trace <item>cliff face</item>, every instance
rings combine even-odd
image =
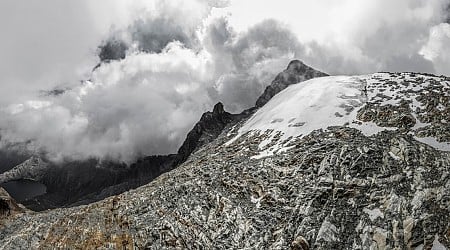
[[[384,73],[364,76],[319,78],[288,87],[247,119],[236,124],[230,123],[217,138],[205,144],[177,168],[160,176],[147,185],[89,205],[22,215],[6,220],[0,230],[0,248],[52,248],[56,247],[107,248],[115,249],[123,247],[142,249],[180,248],[277,249],[445,249],[450,247],[450,125],[448,113],[450,109],[450,78],[410,73]]]
[[[0,186],[0,227],[4,227],[3,222],[8,221],[12,219],[17,215],[26,211],[26,209],[15,201],[14,199],[10,197],[8,193],[2,188]]]

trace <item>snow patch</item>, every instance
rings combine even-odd
[[[384,215],[379,208],[371,209],[364,208],[363,211],[364,212],[367,214],[368,214],[369,218],[372,222],[376,220],[378,218],[384,218]]]
[[[255,113],[239,130],[237,135],[224,145],[229,145],[242,135],[252,131],[264,134],[269,135],[259,146],[261,149],[273,141],[276,134],[281,132],[281,136],[277,140],[285,145],[274,145],[268,149],[264,149],[262,153],[254,158],[260,158],[271,155],[277,152],[286,150],[286,140],[289,138],[300,137],[308,134],[317,129],[325,129],[331,126],[343,126],[347,125],[360,130],[366,135],[372,135],[384,130],[393,128],[382,128],[373,123],[364,123],[358,122],[356,117],[358,109],[366,103],[367,97],[364,91],[366,87],[365,82],[360,79],[371,78],[367,76],[332,76],[312,79],[301,83],[290,86],[275,96],[264,106]]]
[[[276,95],[265,105],[256,112],[237,132],[235,137],[224,144],[228,146],[244,135],[249,136],[259,136],[262,140],[259,145],[260,153],[252,158],[259,159],[278,153],[288,151],[291,140],[303,137],[318,129],[326,130],[329,126],[346,126],[360,130],[366,136],[371,136],[387,130],[393,131],[399,129],[396,127],[382,127],[373,122],[362,122],[357,119],[358,111],[369,102],[381,106],[391,105],[396,106],[404,102],[409,103],[409,107],[416,122],[409,132],[414,135],[417,130],[431,125],[419,121],[417,112],[424,112],[424,105],[418,97],[427,90],[423,89],[431,84],[444,84],[431,82],[440,78],[421,75],[414,75],[410,73],[393,74],[385,73],[377,73],[368,75],[354,76],[333,76],[316,78],[296,84],[291,85]],[[416,138],[416,139],[433,147],[445,151],[450,151],[450,143],[444,142],[438,142],[434,137]],[[442,110],[442,105],[436,108]]]
[[[434,238],[433,244],[431,250],[447,250],[447,249],[443,244],[439,242],[439,238],[438,235],[435,235],[435,240]]]
[[[414,137],[416,140],[426,144],[436,149],[443,151],[450,151],[450,143],[448,142],[439,142],[433,137]]]

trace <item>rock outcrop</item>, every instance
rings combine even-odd
[[[7,220],[0,230],[0,248],[20,249],[77,247],[81,248],[190,249],[386,249],[448,249],[450,244],[450,141],[447,136],[449,123],[447,113],[450,108],[450,78],[410,73],[393,74],[385,73],[364,76],[320,78],[292,86],[275,97],[246,120],[228,124],[217,138],[195,150],[183,164],[146,185],[89,205],[29,214]],[[313,96],[307,102],[300,97],[306,92]]]
[[[256,103],[256,107],[261,107],[267,103],[271,98],[281,91],[286,88],[290,85],[294,84],[314,78],[319,77],[328,76],[328,74],[321,72],[310,67],[302,62],[298,60],[293,60],[283,72],[279,73],[269,86],[268,85],[263,93],[258,99]]]
[[[189,156],[193,152],[205,144],[210,142],[216,138],[222,132],[226,125],[234,121],[235,116],[225,111],[222,103],[218,102],[214,107],[212,112],[207,112],[202,115],[201,119],[197,122],[192,130],[188,134],[184,142],[178,151],[178,157],[177,162],[180,163],[184,162]]]
[[[26,209],[15,201],[1,186],[0,188],[0,227],[3,226],[3,221],[11,220],[15,215],[25,212]]]

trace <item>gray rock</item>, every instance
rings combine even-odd
[[[25,212],[26,210],[24,207],[19,204],[12,198],[10,196],[1,186],[0,189],[0,227],[3,226],[3,222],[11,219],[18,214]]]

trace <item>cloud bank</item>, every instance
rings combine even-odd
[[[450,25],[445,23],[448,13],[449,0],[401,0],[393,2],[386,0],[367,1],[347,0],[336,2],[331,0],[313,1],[238,1],[176,0],[132,1],[45,1],[33,3],[7,0],[0,5],[0,22],[6,37],[0,44],[0,53],[4,59],[0,63],[0,132],[2,144],[25,143],[31,151],[44,152],[52,159],[108,158],[130,162],[143,155],[164,154],[175,152],[195,122],[218,101],[222,101],[228,111],[239,112],[251,106],[277,73],[283,70],[291,59],[298,58],[318,69],[331,74],[359,74],[380,71],[418,71],[450,75]],[[104,63],[99,64],[98,53]],[[54,14],[61,10],[65,15]]]

